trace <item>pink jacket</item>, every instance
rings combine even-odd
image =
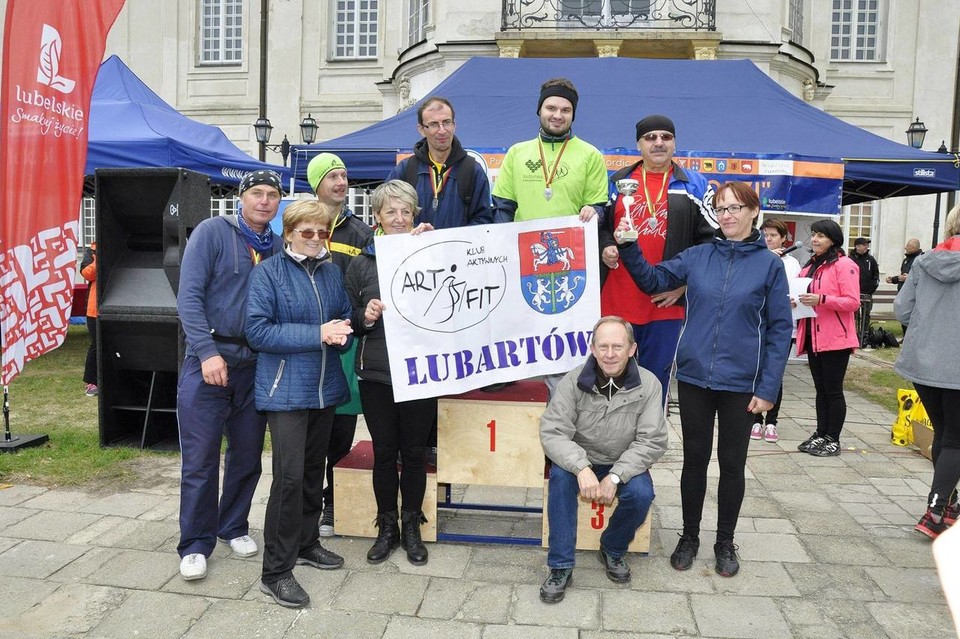
[[[798,356],[806,352],[806,334],[808,327],[812,325],[811,344],[813,352],[818,353],[828,351],[859,348],[859,344],[854,315],[860,304],[859,267],[854,261],[844,255],[830,260],[817,269],[808,292],[820,295],[820,302],[815,308],[817,315],[809,321],[801,320],[798,324],[797,334]],[[806,277],[813,265],[807,265],[801,271],[798,277]]]

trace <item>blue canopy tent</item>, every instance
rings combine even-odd
[[[829,158],[845,162],[842,204],[896,196],[926,194],[960,189],[960,169],[954,165],[954,156],[920,151],[853,126],[808,104],[786,91],[748,60],[701,61],[618,58],[514,59],[473,57],[431,92],[448,98],[456,107],[457,135],[466,148],[503,148],[534,136],[537,130],[536,107],[540,84],[548,78],[565,75],[576,84],[580,98],[573,130],[606,153],[635,148],[635,122],[646,114],[663,113],[675,120],[679,152],[731,153],[751,157],[775,153],[800,159]],[[295,146],[293,168],[298,177],[304,177],[310,156],[321,151],[337,152],[346,163],[351,180],[383,180],[394,165],[398,150],[409,150],[417,139],[415,107],[347,136],[308,146]]]
[[[198,122],[184,116],[164,101],[136,76],[115,54],[101,64],[94,88],[90,110],[90,130],[85,174],[90,175],[98,168],[179,167],[206,174],[214,184],[237,185],[244,174],[252,170],[271,169],[281,174],[288,189],[291,173],[289,168],[259,162],[236,147],[218,127]],[[306,190],[308,184],[304,181],[297,186],[297,190]]]

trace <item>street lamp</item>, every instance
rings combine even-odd
[[[911,123],[905,133],[906,133],[909,145],[915,149],[921,149],[924,141],[925,136],[928,130],[923,123],[917,117],[915,122]]]
[[[284,166],[286,166],[290,152],[291,144],[285,134],[280,144],[274,145],[268,144],[273,127],[267,117],[259,117],[253,125],[255,132],[256,139],[262,150],[267,149],[281,154]],[[315,119],[309,114],[300,122],[301,136],[304,143],[309,145],[315,141],[317,132],[319,128]]]
[[[940,222],[941,198],[941,192],[936,193],[935,209],[935,213],[933,225],[933,231],[932,248],[937,247]],[[943,139],[940,146],[937,150],[938,153],[947,154],[948,150]]]

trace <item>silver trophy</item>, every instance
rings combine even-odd
[[[635,201],[633,195],[637,190],[639,186],[639,181],[634,179],[621,179],[616,182],[616,186],[618,190],[623,196],[624,216],[628,221],[630,229],[622,231],[619,238],[621,242],[637,241],[638,236],[638,232],[634,224],[631,208]]]

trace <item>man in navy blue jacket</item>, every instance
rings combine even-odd
[[[387,178],[408,181],[417,191],[420,210],[418,221],[427,223],[438,229],[493,222],[489,182],[483,166],[467,154],[455,134],[456,122],[452,104],[444,97],[434,96],[424,101],[418,109],[418,131],[423,137],[415,144],[413,156],[403,160],[395,167]],[[408,165],[415,162],[415,180],[408,180]],[[473,186],[463,193],[462,181]]]
[[[265,416],[255,411],[254,388],[256,355],[249,347],[244,336],[244,310],[250,273],[259,262],[282,250],[282,239],[271,232],[269,222],[276,216],[281,198],[281,178],[274,171],[262,170],[247,174],[240,183],[241,214],[209,218],[197,226],[189,238],[182,261],[177,307],[187,346],[178,385],[177,412],[182,456],[179,553],[181,576],[186,580],[202,579],[206,574],[206,558],[212,554],[218,538],[229,545],[234,553],[245,558],[259,552],[256,543],[249,535],[248,517],[254,492],[261,474],[261,460],[266,424]],[[222,494],[218,497],[220,449],[224,433],[227,437]]]

